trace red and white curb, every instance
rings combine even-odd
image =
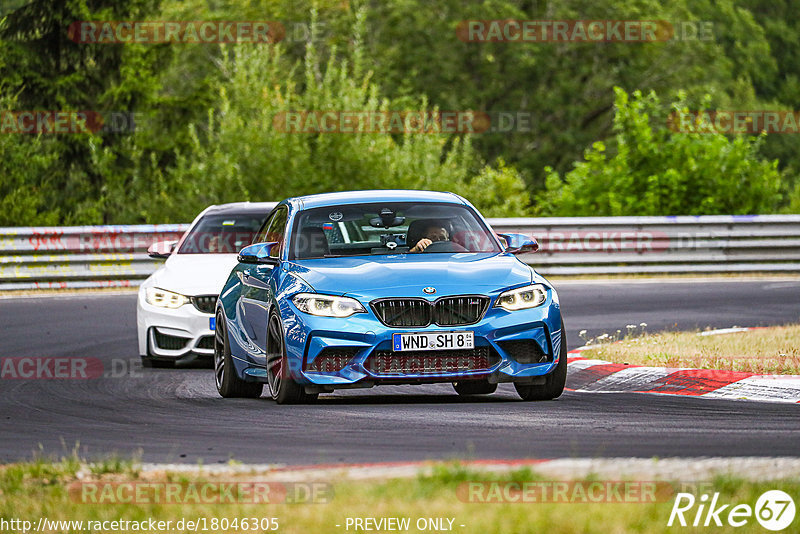
[[[629,392],[696,396],[701,397],[791,403],[800,403],[800,375],[759,375],[754,373],[704,369],[653,367],[619,364],[601,360],[584,358],[579,354],[588,347],[582,347],[569,352],[568,365],[567,389],[580,392],[607,393]]]

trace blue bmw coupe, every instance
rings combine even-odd
[[[386,384],[452,383],[459,395],[491,394],[500,382],[512,382],[523,400],[550,400],[562,394],[566,377],[566,348],[558,296],[551,284],[515,256],[538,248],[535,240],[518,234],[495,235],[485,220],[467,200],[451,193],[382,190],[320,194],[281,201],[250,244],[242,250],[217,302],[214,357],[216,386],[222,397],[259,397],[265,383],[276,403],[310,403],[321,393]]]

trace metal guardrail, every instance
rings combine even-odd
[[[575,275],[580,274],[787,272],[800,272],[800,215],[757,215],[749,216],[607,217],[561,218],[519,218],[491,219],[490,223],[498,233],[519,233],[536,237],[541,245],[538,253],[520,256],[543,274]],[[145,252],[152,242],[179,239],[189,226],[184,224],[164,225],[0,228],[0,290],[52,288],[135,287],[160,265],[160,261],[149,258]]]
[[[106,226],[0,228],[0,290],[59,288],[126,287],[136,286],[163,262],[149,257],[145,251],[153,242],[179,239],[188,228],[188,224],[170,224],[166,225],[130,225]]]
[[[609,217],[496,219],[489,221],[498,233],[522,233],[536,237],[540,243],[540,252],[523,257],[542,274],[574,275],[583,274],[788,272],[800,272],[800,215],[737,215],[725,216]]]

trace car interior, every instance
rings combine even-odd
[[[296,229],[291,238],[291,259],[309,259],[342,256],[402,254],[407,253],[423,238],[430,227],[444,228],[447,234],[447,240],[434,240],[423,252],[495,252],[499,250],[490,233],[480,223],[468,209],[456,206],[429,204],[397,204],[385,205],[351,205],[312,209],[298,217]]]

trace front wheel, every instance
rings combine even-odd
[[[319,395],[305,393],[303,386],[296,383],[291,377],[285,346],[285,342],[281,322],[277,313],[272,312],[268,323],[267,342],[267,379],[272,399],[279,404],[299,404],[313,402]]]
[[[264,384],[253,382],[247,382],[239,378],[233,365],[231,351],[223,314],[220,310],[216,317],[216,321],[214,349],[214,362],[215,384],[220,395],[224,398],[257,398],[261,396]]]
[[[551,400],[559,397],[562,393],[565,386],[567,371],[567,354],[566,333],[562,322],[561,344],[558,363],[553,371],[547,375],[545,384],[539,385],[529,385],[514,383],[515,388],[520,397],[525,401],[544,400]]]

